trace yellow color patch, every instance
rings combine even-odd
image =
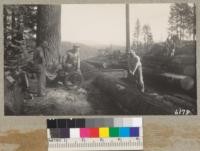
[[[109,128],[99,128],[99,137],[106,138],[104,137],[109,137]]]

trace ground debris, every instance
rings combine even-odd
[[[37,97],[32,100],[26,101],[24,105],[24,112],[28,115],[59,115],[76,114],[74,115],[80,114],[80,115],[84,114],[88,114],[92,112],[91,106],[90,105],[87,101],[87,95],[81,93],[81,94],[75,91],[62,89],[60,88],[54,89],[56,88],[48,88],[47,91],[47,95],[44,97]]]

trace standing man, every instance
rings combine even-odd
[[[172,57],[175,55],[175,51],[176,45],[177,37],[173,35],[170,36],[169,35],[165,43],[167,50],[167,56]]]
[[[136,73],[137,75],[138,73],[138,78],[140,86],[141,93],[142,92],[144,92],[144,84],[142,70],[142,64],[140,58],[135,52],[132,48],[130,51],[130,54],[128,58],[128,64],[129,74],[134,78]]]
[[[41,44],[42,45],[38,47],[34,53],[33,59],[35,66],[36,64],[37,72],[38,88],[37,90],[39,98],[40,97],[45,96],[46,94],[46,57],[45,57],[47,54],[49,50],[48,45],[49,44],[45,41]]]
[[[69,50],[66,52],[66,56],[64,56],[63,61],[63,67],[65,71],[69,72],[74,71],[78,71],[79,73],[80,69],[80,54],[79,49],[81,48],[77,45],[75,45],[74,44],[73,49]]]

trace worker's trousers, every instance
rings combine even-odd
[[[38,64],[38,71],[37,75],[38,85],[38,95],[45,95],[46,91],[46,67],[45,66],[40,64],[39,66]]]
[[[144,92],[144,83],[143,78],[142,65],[140,65],[137,70],[139,78],[139,82],[141,90],[142,91]]]
[[[138,67],[134,75],[129,74],[129,75],[133,81],[133,82],[137,84],[137,87],[138,85],[140,89],[143,93],[144,91],[144,83],[143,78],[142,65],[138,66]]]

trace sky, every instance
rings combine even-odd
[[[126,28],[125,21],[125,4],[64,4],[62,5],[61,22],[61,35],[62,41],[68,41],[76,43],[81,43],[93,45],[118,45],[125,46],[125,36],[126,38],[125,32]],[[152,33],[154,38],[154,41],[158,41],[165,40],[167,36],[168,21],[170,6],[170,4],[130,4],[130,22],[131,38],[133,33],[135,24],[137,17],[140,21],[141,25],[148,24],[151,26]]]
[[[160,4],[132,4],[130,7],[130,23],[131,33],[134,33],[134,28],[136,23],[137,17],[139,20],[142,27],[145,24],[149,24],[151,28],[151,33],[152,31],[154,41],[158,42],[161,41],[165,41],[168,35],[168,28],[169,26],[168,21],[170,13],[170,5],[172,4],[167,3],[164,3]]]

